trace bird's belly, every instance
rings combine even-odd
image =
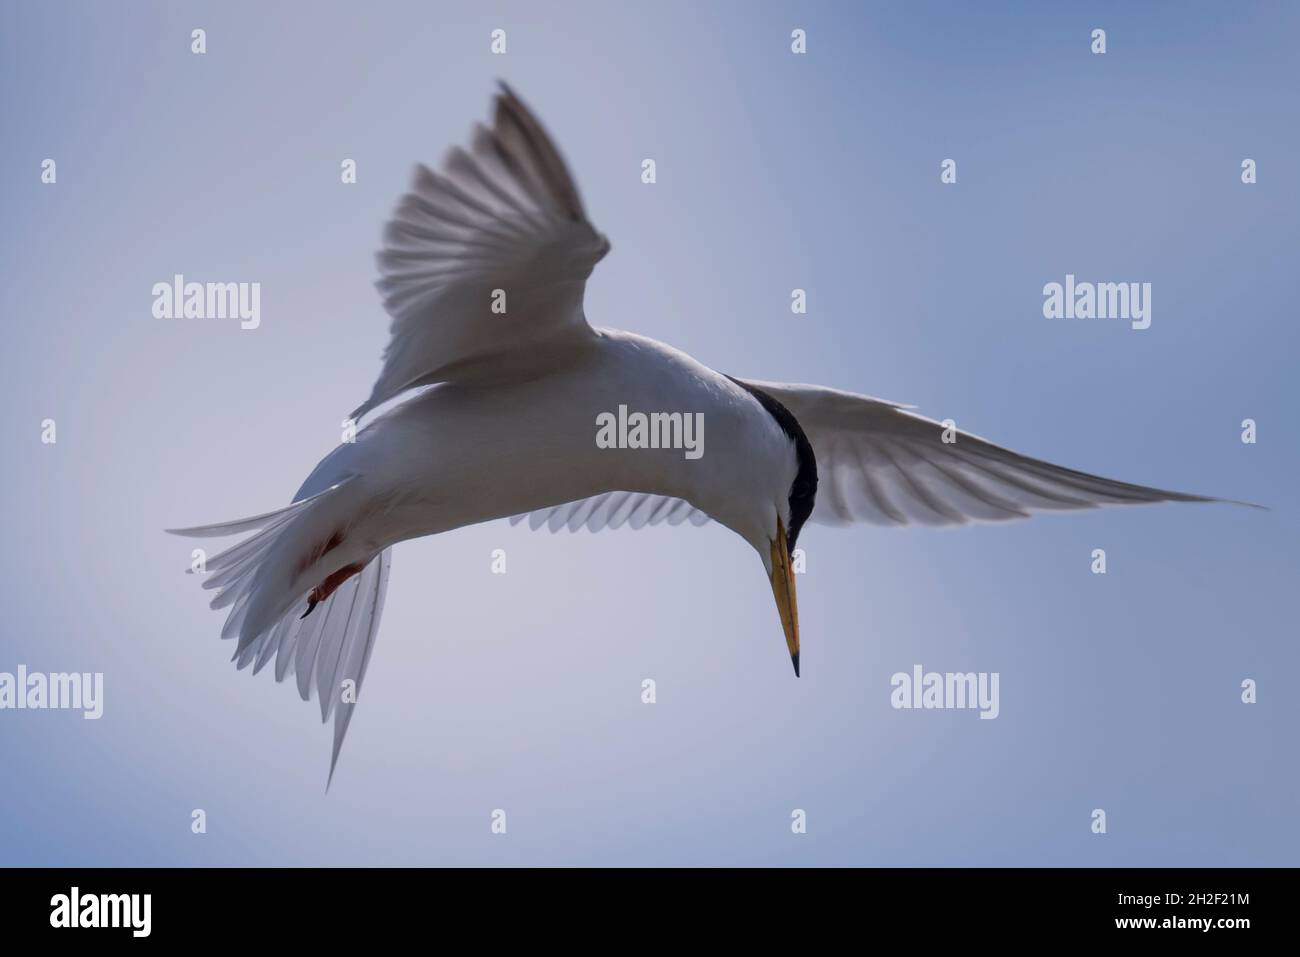
[[[377,537],[394,541],[542,509],[615,490],[638,491],[692,500],[700,470],[705,469],[709,419],[700,408],[673,408],[663,395],[642,394],[624,384],[576,379],[534,383],[513,387],[436,389],[400,412],[388,426],[392,448],[382,481],[392,494],[383,519],[388,527]]]

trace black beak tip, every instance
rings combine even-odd
[[[796,677],[800,677],[800,654],[797,650],[791,657],[794,670]]]

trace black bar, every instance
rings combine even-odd
[[[7,943],[39,937],[51,943],[151,940],[178,943],[286,943],[332,946],[373,942],[372,932],[428,931],[489,933],[496,943],[513,933],[563,932],[576,939],[601,927],[646,939],[703,921],[741,937],[770,933],[849,933],[857,942],[883,941],[885,931],[909,928],[916,943],[950,939],[988,942],[1093,939],[1188,942],[1200,938],[1230,945],[1257,932],[1276,935],[1290,923],[1283,911],[1297,885],[1295,869],[980,869],[645,870],[527,869],[50,869],[0,869],[0,924]],[[79,922],[117,917],[118,927],[70,926],[75,886]],[[147,937],[145,930],[144,894],[148,896]]]

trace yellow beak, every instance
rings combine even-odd
[[[799,677],[800,665],[800,646],[795,583],[785,530],[782,522],[778,519],[777,537],[771,544],[771,584],[795,673]]]

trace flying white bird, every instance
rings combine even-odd
[[[590,223],[566,165],[539,122],[504,83],[496,99],[492,128],[476,126],[469,150],[452,148],[440,174],[420,165],[386,228],[378,262],[392,334],[372,394],[352,414],[357,419],[397,397],[407,397],[321,460],[286,508],[242,520],[174,531],[200,537],[253,533],[206,562],[214,608],[231,607],[221,637],[238,639],[234,661],[257,672],[274,659],[277,682],[294,673],[303,700],[317,693],[323,721],[335,713],[331,778],[375,642],[394,543],[506,516],[569,531],[717,520],[755,548],[770,582],[795,674],[799,673],[800,637],[791,554],[805,522],[943,525],[1022,518],[1037,510],[1089,509],[1099,505],[1218,500],[1114,481],[1022,456],[883,400],[815,385],[790,385],[732,378],[648,337],[589,326],[582,306],[586,279],[611,245]],[[644,434],[613,449],[597,441],[597,423],[621,408],[661,414],[660,426],[695,414],[707,428],[707,445],[695,459]]]

